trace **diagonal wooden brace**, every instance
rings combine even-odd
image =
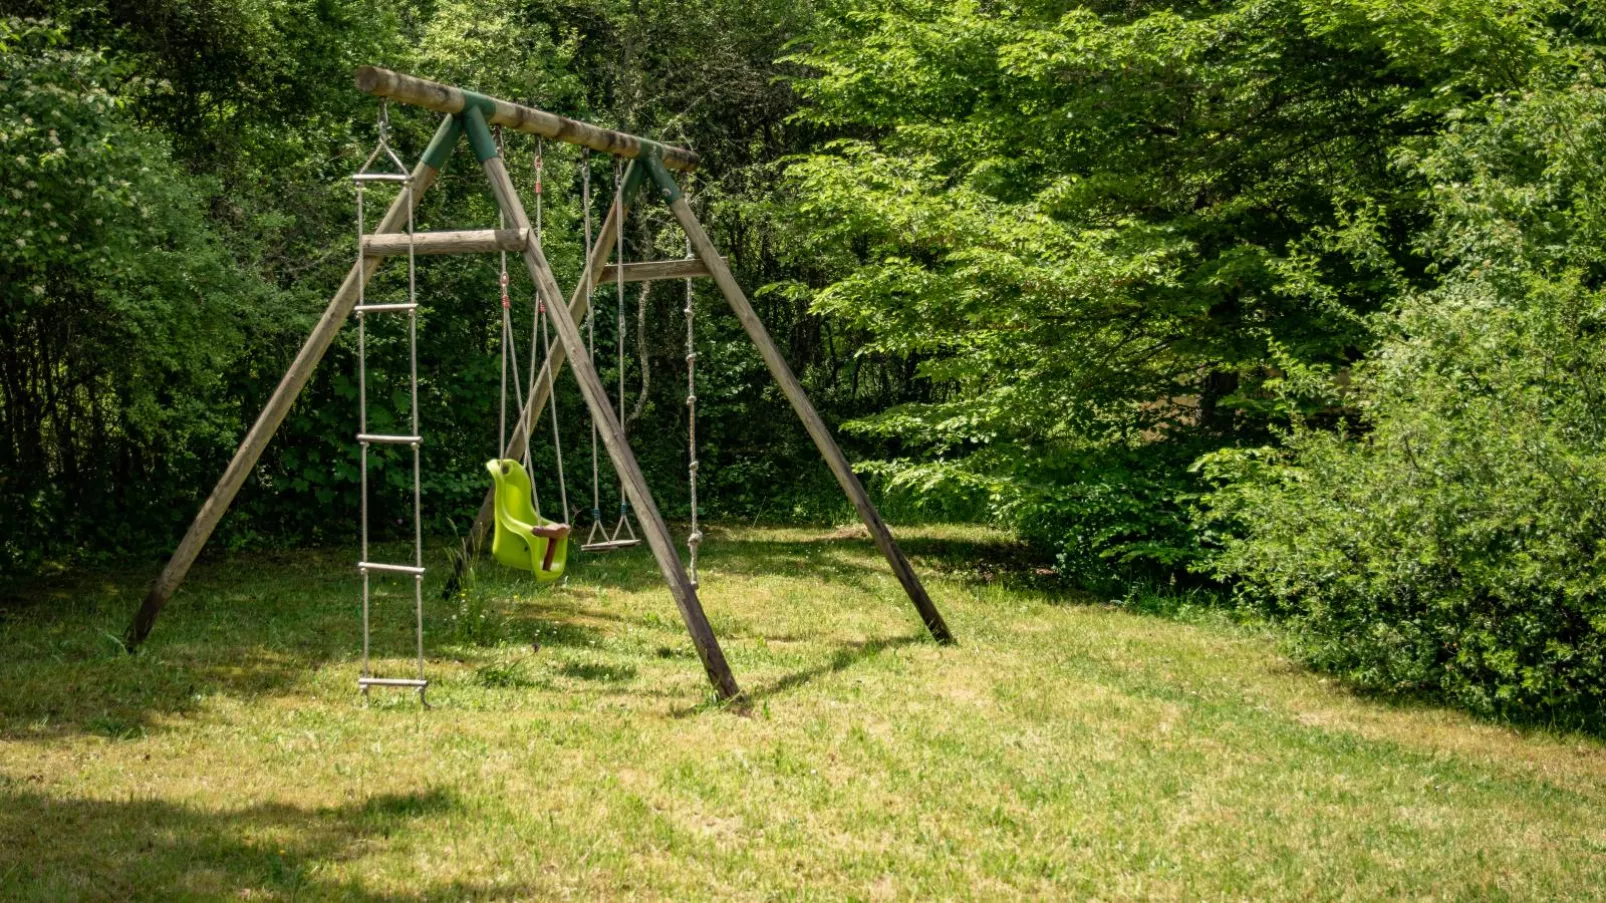
[[[354,264],[214,487],[166,565],[149,590],[125,634],[125,647],[133,651],[148,637],[159,614],[183,580],[283,420],[357,302],[361,285],[367,282],[385,261],[383,256],[364,256],[358,264]],[[388,209],[375,231],[381,234],[405,231],[412,211],[407,207],[409,197],[415,210],[423,193],[437,180],[441,166],[462,133],[458,120],[448,116],[437,130],[431,144],[412,174],[412,191],[402,191]]]
[[[955,638],[820,415],[813,407],[800,381],[795,376],[687,202],[671,174],[652,157],[646,154],[637,161],[644,164],[656,187],[658,194],[668,205],[690,241],[694,253],[705,264],[831,470],[914,605],[933,638],[942,643],[955,643]]]
[[[540,247],[533,242],[526,245],[523,255],[528,271],[546,305],[548,318],[568,356],[572,368],[599,433],[642,525],[643,531],[715,692],[723,700],[734,700],[741,692],[680,560],[676,546],[632,452],[624,438],[623,427],[587,354],[577,321],[562,305],[559,289]],[[467,131],[502,212],[516,228],[529,228],[526,214],[500,156],[496,154],[480,111],[471,108],[465,115]]]

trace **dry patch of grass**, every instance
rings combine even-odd
[[[462,599],[429,605],[431,711],[399,693],[361,704],[354,690],[358,629],[349,554],[249,556],[201,565],[140,657],[121,655],[114,640],[149,574],[95,574],[17,590],[0,624],[0,899],[1103,899],[1597,899],[1606,881],[1606,750],[1594,739],[1510,730],[1447,711],[1366,701],[1287,664],[1269,639],[1231,628],[1138,615],[1054,593],[1007,539],[977,528],[933,527],[903,531],[961,645],[935,647],[869,542],[853,531],[761,529],[717,530],[704,556],[704,603],[750,701],[744,713],[711,705],[702,674],[649,557],[640,551],[581,562],[566,585],[546,592],[486,565]],[[378,649],[397,652],[387,667],[405,669],[411,598],[400,583],[380,600]]]

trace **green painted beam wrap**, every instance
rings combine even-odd
[[[483,110],[478,106],[469,106],[460,116],[464,122],[464,127],[471,147],[478,161],[483,164],[488,160],[500,156],[495,141],[488,127]]]
[[[657,187],[660,199],[667,204],[672,204],[681,197],[683,193],[672,175],[664,165],[661,146],[644,142],[641,153],[635,163],[643,166]]]
[[[488,96],[477,92],[461,89],[464,103],[464,112],[473,109],[479,109],[485,117],[491,117],[496,111],[496,101]]]
[[[638,158],[629,162],[624,175],[621,192],[625,205],[628,206],[633,203],[646,176],[641,160]]]
[[[462,125],[456,116],[447,116],[437,129],[422,157],[420,162],[438,171],[444,168],[445,164],[462,133]]]

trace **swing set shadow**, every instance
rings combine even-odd
[[[413,105],[446,115],[425,152],[410,173],[382,176],[407,185],[393,200],[373,234],[362,237],[358,258],[143,601],[125,635],[125,647],[136,650],[147,637],[335,337],[360,302],[364,285],[389,257],[406,256],[410,267],[418,254],[519,252],[536,289],[539,307],[558,342],[552,343],[501,457],[517,461],[524,454],[536,419],[550,401],[557,373],[568,363],[621,485],[625,504],[633,511],[716,695],[727,703],[743,694],[704,612],[696,590],[629,445],[623,425],[596,370],[580,329],[590,313],[591,288],[605,281],[695,277],[713,278],[917,611],[927,631],[938,643],[954,643],[954,636],[846,458],[690,206],[674,174],[693,172],[700,161],[693,152],[458,88],[367,65],[356,72],[357,88],[384,101]],[[628,162],[596,241],[589,249],[580,280],[566,304],[492,133],[493,126],[569,143]],[[456,145],[465,138],[488,180],[503,223],[498,231],[416,233],[411,224],[421,195],[434,184]],[[608,265],[628,213],[643,190],[667,206],[687,238],[687,260]],[[468,549],[479,549],[495,515],[494,487],[486,497],[468,537]],[[370,568],[404,571],[421,587],[424,572],[419,567],[358,563],[365,581]],[[415,450],[420,439],[416,430],[409,437],[358,437],[360,441],[410,440]]]

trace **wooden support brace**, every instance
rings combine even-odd
[[[642,526],[644,534],[670,590],[710,681],[720,699],[731,700],[740,695],[740,690],[680,560],[677,549],[634,456],[624,438],[623,426],[612,408],[603,385],[585,349],[576,319],[564,308],[557,284],[538,244],[529,243],[522,253],[528,270],[546,304],[548,317],[564,348],[598,430]],[[500,156],[481,155],[481,162],[503,214],[519,228],[528,228],[527,216]],[[472,112],[467,116],[471,143],[476,141],[476,132],[485,126]],[[489,135],[478,136],[480,147],[488,143]]]
[[[955,643],[954,636],[821,417],[813,407],[801,383],[791,370],[670,174],[649,159],[645,161],[662,199],[666,201],[689,240],[695,255],[703,261],[792,406],[893,571],[907,593],[932,636],[941,643]]]
[[[367,283],[385,260],[375,254],[354,264],[234,455],[166,565],[149,590],[126,633],[125,646],[132,651],[147,638],[159,614],[183,580],[316,367],[357,302],[360,284]],[[405,230],[409,221],[408,198],[415,210],[423,193],[437,180],[439,168],[427,161],[442,162],[460,135],[460,125],[449,116],[441,125],[423,159],[412,171],[412,191],[400,191],[375,230],[379,233],[393,233]]]
[[[689,278],[706,277],[712,274],[701,260],[694,258],[688,258],[681,260],[651,261],[622,264],[623,282],[630,283]],[[621,265],[615,264],[608,267],[603,271],[598,284],[611,284],[620,280]]]
[[[365,254],[379,257],[408,256],[409,250],[417,256],[508,251],[521,252],[529,237],[529,230],[507,229],[487,230],[417,232],[410,238],[405,234],[382,234],[365,236],[363,244]]]

